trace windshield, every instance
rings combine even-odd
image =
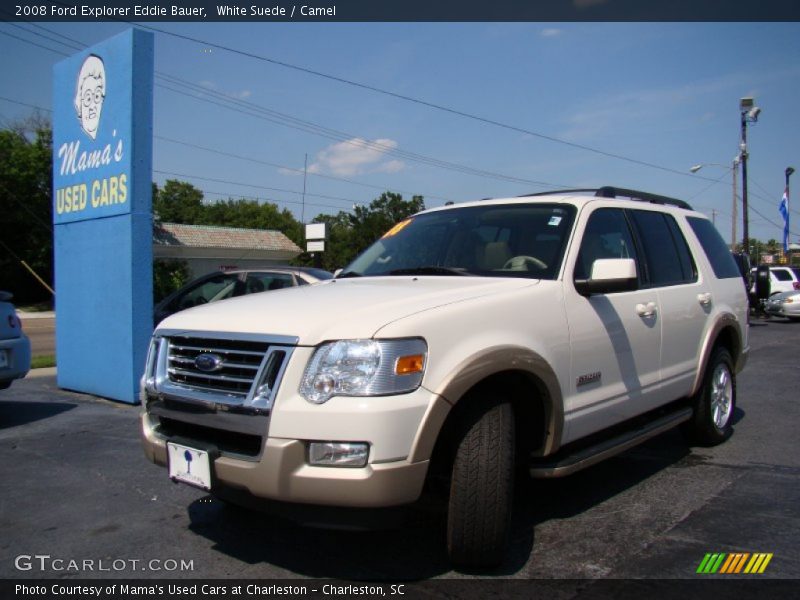
[[[553,279],[557,277],[575,214],[574,206],[566,204],[538,204],[492,205],[458,208],[418,215],[398,223],[343,270],[339,277],[393,275],[462,275]]]

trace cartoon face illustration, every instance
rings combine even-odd
[[[79,72],[76,84],[76,92],[74,105],[83,130],[92,139],[96,138],[104,99],[106,92],[106,78],[103,60],[95,55],[89,55],[84,61]]]

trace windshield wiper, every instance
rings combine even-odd
[[[360,273],[353,271],[349,271],[347,272],[341,273],[335,278],[338,279],[353,277],[360,277],[364,276]]]
[[[388,275],[453,275],[464,276],[468,274],[462,269],[437,266],[420,266],[420,267],[396,269],[388,272]]]

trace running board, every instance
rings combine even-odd
[[[539,459],[533,459],[530,468],[530,475],[535,478],[554,478],[567,476],[627,450],[688,420],[692,417],[693,410],[687,407],[658,418],[634,429],[627,430],[613,437],[598,442],[588,447],[582,448],[570,454]]]

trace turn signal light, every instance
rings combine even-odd
[[[397,359],[395,370],[396,375],[403,375],[421,372],[424,367],[424,355],[420,354],[404,356]]]

